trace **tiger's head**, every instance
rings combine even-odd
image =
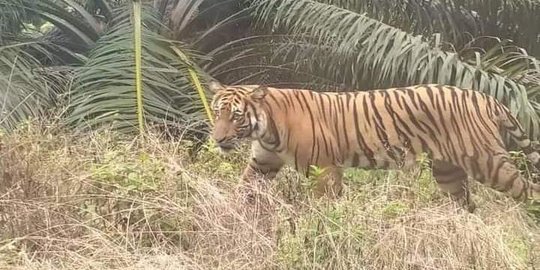
[[[229,86],[225,86],[215,82],[211,82],[208,87],[214,94],[211,106],[215,116],[215,122],[212,133],[212,137],[222,151],[226,153],[236,148],[241,140],[249,138],[256,139],[264,131],[266,124],[266,113],[260,108],[268,91],[267,87],[255,85]]]

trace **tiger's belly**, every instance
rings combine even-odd
[[[418,157],[412,153],[397,155],[389,155],[385,153],[378,154],[368,157],[368,156],[355,153],[347,156],[343,165],[345,167],[349,167],[365,169],[386,169],[390,170],[401,169],[408,169],[414,167],[417,163]]]
[[[300,172],[304,172],[312,165],[325,168],[323,167],[333,166],[345,168],[378,169],[387,169],[392,170],[397,169],[406,170],[413,167],[417,164],[418,156],[410,152],[400,151],[396,153],[390,154],[386,152],[377,152],[370,156],[369,156],[355,152],[346,154],[344,153],[338,158],[334,157],[333,159],[319,155],[319,159],[313,159],[314,155],[300,155],[298,153],[288,152],[277,153],[280,158],[287,164],[293,167]]]

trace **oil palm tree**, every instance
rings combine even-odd
[[[131,1],[88,0],[84,1],[63,0],[59,1],[0,0],[0,15],[2,63],[0,67],[0,80],[5,81],[0,88],[4,100],[2,109],[5,114],[0,114],[0,127],[11,129],[22,120],[32,117],[44,117],[44,111],[61,106],[66,123],[75,128],[97,127],[105,125],[128,131],[136,129],[135,72]],[[187,63],[177,55],[175,51],[193,60],[197,59],[187,43],[170,39],[170,29],[162,23],[163,15],[148,1],[143,1],[142,24],[142,62],[144,90],[144,113],[147,121],[160,124],[197,119],[202,116],[199,102],[187,76]],[[199,0],[174,2],[174,7],[188,7],[187,11],[196,10]],[[187,22],[194,16],[192,12],[175,12],[175,19]],[[40,31],[44,24],[52,25],[48,30]],[[63,101],[59,105],[52,101]]]

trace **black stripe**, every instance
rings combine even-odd
[[[441,102],[444,110],[448,109],[445,107],[447,107],[444,88],[441,86],[436,86],[436,88],[437,88],[440,95]]]
[[[368,125],[371,125],[371,123],[368,106],[367,101],[366,95],[362,95],[362,101],[364,113],[364,120],[366,120]],[[368,96],[371,98],[371,95]],[[355,107],[356,109],[356,106]]]
[[[305,111],[304,106],[304,105],[298,96],[301,95],[302,97],[302,92],[299,92],[295,91],[293,95],[297,101],[298,103],[298,104],[302,110],[303,111]]]
[[[442,95],[444,95],[440,88],[437,88],[437,97],[434,102],[434,106],[438,114],[439,120],[440,123],[444,131],[444,135],[448,136],[449,132],[447,126],[447,118],[445,117],[445,113],[441,107],[441,103],[445,104],[444,103],[444,99]]]
[[[405,98],[407,97],[402,97],[402,101],[403,100],[405,105],[404,107],[409,117],[409,119],[417,129],[418,129],[424,133],[428,133],[426,131],[418,121],[416,116],[412,111],[408,104],[407,105]]]
[[[307,111],[309,115],[311,123],[312,141],[311,157],[310,162],[313,162],[314,154],[315,156],[315,150],[316,146],[318,151],[319,150],[318,143],[315,132],[315,123],[313,113],[310,108],[303,92],[301,93],[300,94],[300,98],[301,96],[303,102],[306,106]],[[318,159],[318,152],[317,154],[317,161]]]
[[[442,133],[441,132],[437,124],[438,121],[435,119],[431,112],[431,111],[426,104],[422,99],[420,95],[416,95],[418,96],[419,104],[419,106],[423,113],[428,117],[431,122],[432,125],[429,126],[434,126],[438,134]]]
[[[342,127],[341,128],[345,137],[345,141],[347,149],[350,149],[350,143],[347,130],[348,130],[348,127],[346,121],[346,115],[348,114],[345,114],[341,116],[342,123]],[[355,96],[352,100],[353,102],[354,110],[356,110],[356,96],[357,98],[356,94]],[[354,121],[357,121],[357,117],[354,117]],[[336,124],[338,121],[335,121]],[[354,115],[356,114],[355,112]],[[337,128],[337,124],[336,125]]]
[[[367,145],[360,131],[359,123],[358,114],[356,103],[356,99],[354,100],[353,109],[353,114],[356,133],[357,141],[360,147],[360,148],[364,153],[364,154],[370,163],[371,166],[373,167],[377,164],[373,156],[373,152]],[[363,104],[367,104],[365,95],[362,95],[363,100]]]
[[[353,156],[352,165],[351,163],[352,167],[358,167],[359,165],[359,154],[355,152]]]
[[[406,88],[405,91],[409,97],[409,98],[416,109],[419,109],[418,104],[417,104],[415,99],[416,93],[415,91],[409,88]]]
[[[289,107],[293,107],[293,103],[291,98],[290,100],[290,91],[287,92],[283,91],[278,91],[277,93],[281,94]]]
[[[393,94],[395,99],[395,103],[397,103],[400,109],[403,109],[403,105],[400,99],[400,96],[398,91],[392,91]]]
[[[270,94],[266,95],[275,102],[273,103],[275,103],[279,108],[283,110],[286,109],[286,108],[287,107],[283,108],[280,103],[274,95]]]

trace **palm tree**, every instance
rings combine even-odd
[[[11,130],[22,120],[33,117],[43,117],[45,112],[53,108],[61,109],[67,124],[76,128],[110,126],[127,131],[136,130],[135,73],[131,1],[114,1],[96,0],[80,1],[64,0],[60,1],[46,0],[37,2],[30,0],[0,0],[0,27],[2,31],[0,47],[4,61],[0,67],[0,80],[5,83],[0,86],[0,92],[4,98],[2,110],[5,114],[0,114],[0,127]],[[184,57],[196,61],[198,56],[190,48],[190,44],[169,38],[172,30],[162,23],[163,15],[146,0],[142,15],[143,26],[142,49],[142,59],[144,99],[144,116],[149,123],[168,125],[174,122],[202,119],[200,102],[187,75],[189,65],[175,53],[180,51]],[[200,1],[192,0],[173,3],[175,19],[189,24]],[[52,26],[48,30],[40,31],[47,24]]]

